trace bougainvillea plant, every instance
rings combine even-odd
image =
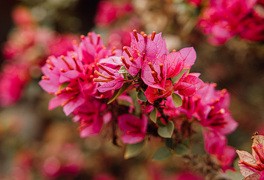
[[[177,145],[189,146],[182,141],[189,138],[194,134],[193,126],[200,126],[204,137],[205,151],[212,156],[223,170],[230,169],[235,155],[235,150],[227,144],[226,135],[234,131],[237,125],[231,116],[229,110],[229,93],[225,90],[215,90],[216,85],[203,82],[199,77],[200,73],[189,72],[196,59],[196,53],[193,47],[189,47],[176,51],[169,52],[161,33],[154,32],[149,35],[143,32],[139,33],[135,30],[131,34],[131,44],[120,49],[109,49],[104,45],[100,35],[91,32],[86,36],[82,36],[79,44],[75,43],[73,50],[64,55],[56,57],[52,56],[47,59],[46,63],[42,68],[43,76],[39,84],[42,88],[53,96],[49,104],[49,110],[62,105],[65,114],[72,116],[74,121],[79,123],[80,137],[86,137],[99,134],[104,126],[112,130],[113,143],[122,146],[126,146],[125,158],[136,155],[139,150],[151,136],[158,137],[165,143],[165,151],[172,152]]]

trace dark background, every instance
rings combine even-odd
[[[97,7],[99,0],[78,0],[77,4],[73,11],[73,15],[77,17],[77,18],[81,20],[81,26],[79,30],[79,32],[83,33],[84,34],[90,30],[94,25],[94,17],[96,13]],[[4,44],[7,39],[9,33],[13,26],[12,17],[11,18],[12,9],[17,5],[22,4],[21,1],[15,0],[8,0],[6,1],[1,1],[0,8],[0,49],[2,49],[2,48]],[[56,30],[60,32],[64,30],[58,25],[60,24],[56,24]],[[4,59],[3,55],[2,50],[1,50],[0,55],[0,63],[2,63]]]

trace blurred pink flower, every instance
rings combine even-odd
[[[255,174],[260,180],[264,179],[264,136],[262,135],[254,135],[253,138],[252,150],[252,154],[248,153],[249,152],[237,150],[238,155],[240,159],[239,163],[238,164],[240,168],[240,170],[242,174],[245,178]]]
[[[83,157],[82,153],[79,148],[76,144],[65,144],[67,143],[57,146],[51,147],[45,151],[44,158],[42,165],[42,170],[45,176],[49,178],[56,178],[61,176],[62,177],[66,175],[75,175],[79,173],[83,167],[84,163]]]
[[[208,84],[198,92],[200,96],[201,102],[198,106],[197,113],[197,117],[199,118],[201,125],[213,131],[218,132],[224,135],[233,132],[236,128],[238,124],[232,117],[230,114],[229,110],[228,110],[230,102],[230,97],[227,91],[225,90],[220,91],[216,91],[215,88],[214,84]]]
[[[225,171],[229,169],[233,169],[232,166],[233,161],[236,155],[235,153],[235,149],[233,147],[229,146],[227,146],[227,141],[225,136],[220,134],[219,133],[208,130],[204,130],[204,134],[203,132],[204,137],[205,149],[208,153],[214,156],[217,160],[223,171]]]
[[[115,180],[117,179],[113,176],[105,173],[97,175],[92,179],[95,180]]]
[[[111,47],[115,47],[119,49],[120,49],[124,46],[129,46],[131,42],[130,31],[126,30],[118,29],[119,30],[115,30],[110,33],[108,40],[108,45]]]
[[[62,55],[66,55],[68,51],[72,51],[73,49],[73,41],[77,38],[73,35],[68,34],[62,35],[58,34],[51,40],[47,47],[49,52],[47,53],[56,57]]]
[[[202,0],[188,0],[186,1],[196,7],[200,6],[200,5],[202,2]]]
[[[106,111],[107,107],[106,104],[103,104],[99,102],[99,100],[92,98],[88,100],[84,103],[84,104],[80,106],[73,112],[74,118],[73,118],[75,122],[78,122],[80,126],[79,125],[80,136],[82,137],[86,137],[94,135],[97,135],[101,130],[104,123],[105,122],[107,122],[107,120],[105,120],[107,114]]]
[[[133,115],[129,114],[123,114],[118,117],[118,125],[122,133],[121,138],[124,143],[129,144],[134,144],[140,142],[145,138],[147,126],[147,119],[144,115],[142,118],[139,118]]]
[[[199,21],[198,25],[202,30],[205,34],[209,35],[209,41],[213,44],[218,45],[223,44],[231,38],[236,35],[240,36],[242,38],[254,41],[260,41],[264,40],[263,31],[264,33],[264,26],[262,22],[264,18],[256,14],[254,9],[257,4],[257,0],[250,0],[246,1],[242,0],[236,0],[232,1],[224,0],[218,1],[211,1],[208,7],[204,11]]]
[[[95,19],[95,23],[100,26],[106,26],[112,23],[116,20],[124,16],[133,11],[133,6],[129,3],[119,3],[119,4],[109,1],[101,1],[98,6],[98,7]]]
[[[21,6],[16,7],[14,10],[13,9],[12,16],[13,20],[16,25],[22,27],[26,27],[31,26],[35,24],[35,21],[29,10],[29,9],[25,8],[27,7]]]
[[[0,74],[0,106],[8,106],[12,105],[18,101],[21,98],[23,89],[24,87],[27,83],[29,79],[28,68],[26,65],[19,64],[9,64],[5,66],[4,65],[3,70]]]

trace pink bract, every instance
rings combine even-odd
[[[94,82],[98,82],[99,85],[98,90],[99,91],[103,93],[103,92],[110,91],[118,89],[120,89],[124,83],[125,82],[124,77],[119,71],[122,65],[121,58],[117,56],[113,56],[105,59],[101,59],[97,65],[99,69],[99,71],[95,71],[95,74],[99,77],[95,78],[94,77]]]
[[[118,125],[122,133],[121,138],[124,143],[129,144],[134,144],[143,141],[145,137],[146,133],[147,125],[147,121],[146,117],[139,118],[133,115],[129,114],[124,114],[118,117]]]
[[[88,100],[83,104],[77,108],[75,110],[73,113],[74,117],[74,121],[78,122],[80,125],[79,129],[80,131],[80,136],[82,137],[86,137],[99,134],[101,130],[104,123],[104,117],[106,114],[106,104],[104,104],[100,103],[97,99],[92,98]]]
[[[248,177],[254,174],[256,174],[260,179],[264,179],[264,136],[262,135],[254,135],[253,138],[252,150],[252,154],[249,153],[245,151],[241,151],[237,150],[238,155],[240,159],[239,164],[240,170],[242,174],[244,177]]]

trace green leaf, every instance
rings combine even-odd
[[[147,99],[143,91],[140,90],[137,95],[138,99],[144,102],[147,102]]]
[[[182,106],[182,102],[183,104],[181,97],[177,94],[173,93],[172,96],[173,102],[176,108],[177,107],[178,107]]]
[[[181,143],[180,143],[175,146],[177,147],[174,147],[174,151],[179,155],[182,155],[188,153],[189,150],[187,146]]]
[[[166,126],[160,126],[158,129],[158,134],[162,137],[167,138],[171,138],[172,135],[174,130],[174,123],[171,121],[169,121]]]
[[[132,98],[135,110],[135,113],[134,114],[138,116],[141,114],[141,107],[138,101],[137,96],[137,92],[135,90],[131,90],[129,93],[130,97]]]
[[[178,75],[172,78],[172,80],[173,84],[178,82],[180,79],[184,74],[185,73],[187,72],[188,74],[189,70],[190,69],[183,69]]]
[[[154,153],[153,158],[155,160],[163,160],[171,156],[172,154],[170,150],[166,147],[162,147],[160,148]]]
[[[128,101],[121,99],[117,99],[117,101],[119,105],[128,106],[128,107],[131,106],[131,103]]]
[[[128,144],[126,147],[125,153],[124,156],[125,159],[128,159],[136,156],[142,152],[144,144],[144,141],[141,142],[136,144]]]
[[[157,110],[155,107],[154,110],[150,113],[149,117],[155,124],[157,121]]]
[[[126,83],[122,86],[123,87],[118,90],[116,90],[114,94],[111,98],[107,103],[108,104],[112,103],[115,99],[123,93],[131,84],[130,82],[128,83]]]
[[[124,74],[128,73],[126,68],[123,66],[119,69],[118,73],[120,74]]]

